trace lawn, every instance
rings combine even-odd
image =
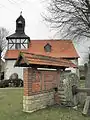
[[[81,109],[80,109],[77,111],[73,110],[72,108],[58,107],[51,107],[35,112],[31,114],[27,113],[24,113],[22,110],[22,102],[23,90],[22,88],[18,89],[17,88],[15,89],[8,89],[4,88],[6,89],[0,89],[0,120],[90,120],[90,116],[86,117],[82,116],[81,111]]]
[[[85,87],[85,80],[80,80],[80,87],[86,88]]]

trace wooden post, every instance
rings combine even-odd
[[[89,106],[90,102],[90,96],[87,96],[86,99],[85,103],[82,114],[85,115],[88,113]]]

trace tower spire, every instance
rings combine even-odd
[[[22,15],[22,11],[21,10],[20,15],[16,20],[16,28],[15,33],[5,38],[9,41],[8,42],[8,49],[25,49],[29,47],[30,37],[29,37],[26,35],[24,29],[25,31],[25,20]],[[9,43],[10,40],[14,42],[11,43],[10,41]]]

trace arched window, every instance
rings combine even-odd
[[[22,21],[18,21],[18,28],[22,28]]]

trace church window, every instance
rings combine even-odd
[[[22,21],[18,21],[18,28],[21,28],[22,26]]]
[[[44,47],[44,50],[47,52],[51,52],[51,46],[48,42]]]

